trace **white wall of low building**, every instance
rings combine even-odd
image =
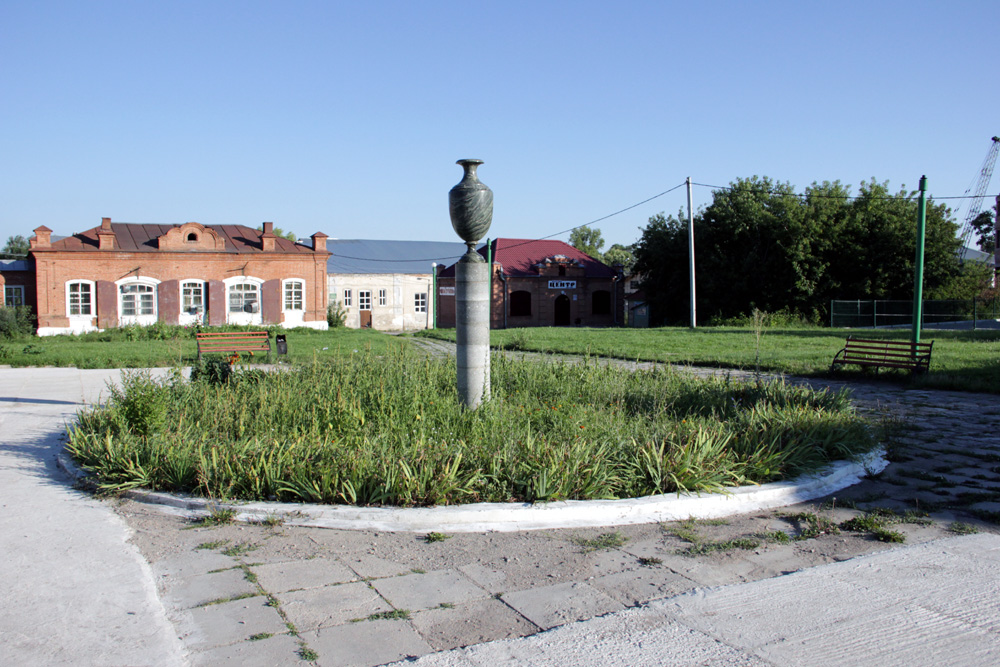
[[[335,301],[343,307],[346,313],[345,325],[352,328],[361,328],[360,300],[362,292],[371,292],[372,329],[388,331],[403,331],[433,328],[432,274],[342,274],[327,274],[329,301]],[[418,311],[416,294],[426,294],[424,312]],[[350,290],[350,305],[345,304],[345,293]],[[385,304],[380,303],[380,291],[385,292]]]

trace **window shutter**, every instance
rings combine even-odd
[[[220,326],[226,324],[227,306],[227,298],[226,287],[223,281],[217,280],[212,280],[208,282],[208,324],[211,326]]]
[[[158,286],[157,295],[157,305],[158,319],[167,324],[175,325],[179,323],[180,297],[179,280],[162,281]]]
[[[97,281],[96,286],[97,326],[101,329],[116,328],[118,325],[118,289],[114,282],[108,281]]]
[[[281,281],[278,279],[272,279],[264,282],[261,289],[261,308],[262,320],[264,324],[281,324]]]

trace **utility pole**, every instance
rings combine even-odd
[[[917,227],[914,287],[913,319],[912,330],[912,344],[920,343],[922,319],[922,289],[924,261],[926,219],[926,186],[927,180],[926,176],[922,176],[919,183],[918,223]],[[916,355],[916,347],[912,352]]]
[[[689,230],[689,266],[690,288],[690,313],[691,329],[696,328],[696,291],[694,237],[692,196],[692,182],[689,176],[686,180],[687,192],[687,199]]]

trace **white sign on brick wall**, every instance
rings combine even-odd
[[[439,295],[448,296],[455,296],[455,286],[440,286],[439,289]]]
[[[548,289],[576,289],[576,281],[564,281],[550,280],[548,284]]]

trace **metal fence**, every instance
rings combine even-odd
[[[870,328],[900,326],[912,326],[913,318],[913,301],[891,300],[832,300],[831,305],[830,327],[849,327]],[[977,329],[981,320],[996,320],[1000,315],[1000,299],[994,297],[989,299],[978,298],[966,300],[924,300],[923,305],[923,319],[922,326],[937,326],[966,323],[962,328]]]

